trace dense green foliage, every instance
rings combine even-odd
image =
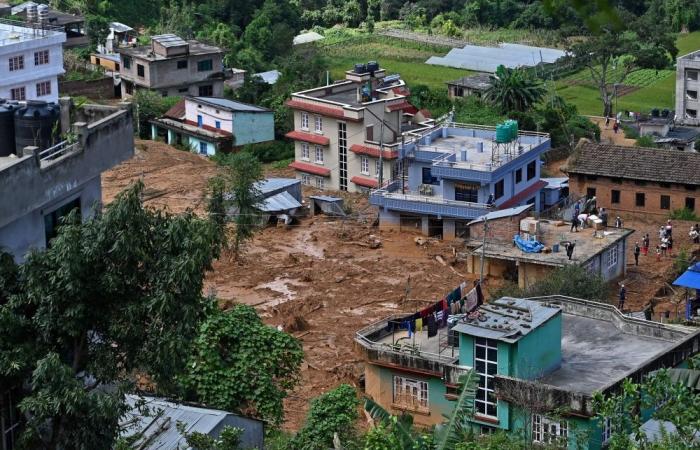
[[[492,298],[507,296],[522,298],[555,295],[560,295],[599,301],[604,301],[608,298],[609,288],[606,282],[602,277],[590,274],[586,269],[577,265],[567,265],[551,272],[547,277],[536,282],[526,289],[522,289],[516,284],[506,285],[493,293]]]
[[[193,351],[188,363],[188,372],[183,378],[183,382],[193,398],[218,409],[255,415],[277,426],[281,421],[283,416],[283,401],[287,391],[295,385],[303,355],[300,343],[293,337],[263,323],[253,307],[245,305],[236,305],[231,310],[214,312],[202,324],[193,346]]]
[[[184,371],[190,344],[197,334],[200,323],[214,304],[202,296],[202,277],[218,253],[215,226],[191,213],[176,216],[144,208],[141,201],[143,185],[136,184],[123,193],[100,215],[81,223],[73,212],[62,224],[47,251],[31,253],[25,263],[16,268],[4,255],[0,280],[0,386],[21,385],[25,381],[20,408],[30,419],[22,436],[23,441],[32,448],[72,448],[99,449],[110,447],[117,433],[117,421],[122,411],[124,390],[132,385],[134,373],[138,372],[156,383],[160,392],[165,393],[175,389],[173,378]],[[110,384],[114,389],[95,389]]]
[[[217,439],[212,437],[207,434],[196,432],[186,435],[186,443],[192,448],[198,450],[234,450],[239,448],[240,442],[240,438],[244,431],[243,429],[229,426],[225,426],[221,431],[220,435]],[[178,426],[178,428],[182,434],[186,434],[183,427]]]
[[[134,118],[139,137],[144,138],[151,138],[151,127],[149,121],[161,116],[182,99],[179,97],[162,97],[158,92],[147,90],[136,90],[133,100],[135,104],[136,112]]]
[[[333,447],[334,434],[337,434],[342,446],[346,445],[357,437],[354,427],[355,422],[358,418],[358,411],[359,401],[355,390],[351,385],[343,384],[338,387],[319,396],[312,401],[304,426],[289,443],[289,448],[295,450],[325,450]]]
[[[531,109],[542,100],[546,93],[546,90],[542,82],[538,79],[529,71],[522,69],[510,69],[500,65],[491,79],[492,85],[485,94],[485,99],[493,106],[505,113],[516,111],[521,112],[527,111]]]

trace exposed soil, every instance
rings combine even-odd
[[[216,294],[223,309],[237,302],[253,305],[268,324],[282,327],[300,339],[303,344],[305,355],[300,384],[285,403],[287,429],[298,429],[303,422],[310,399],[344,382],[356,385],[363,370],[362,360],[354,350],[354,335],[361,327],[400,311],[415,311],[429,301],[435,301],[468,277],[461,277],[467,270],[458,264],[453,266],[454,252],[450,244],[432,240],[421,246],[417,246],[411,233],[379,232],[371,226],[377,212],[361,194],[342,194],[353,213],[348,221],[334,220],[321,216],[305,219],[290,227],[271,227],[258,232],[241,261],[234,261],[227,255],[218,260],[205,282],[205,292]],[[208,178],[217,173],[216,167],[206,158],[176,150],[162,143],[140,140],[133,159],[103,175],[104,202],[109,203],[117,193],[132,181],[141,178],[146,186],[147,204],[179,212],[189,208],[203,212],[204,194]],[[267,175],[290,176],[289,170],[270,170]],[[381,241],[380,248],[370,249],[371,242]],[[304,187],[305,198],[315,190]],[[438,254],[445,262],[445,266],[435,258]]]

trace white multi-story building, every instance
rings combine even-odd
[[[22,101],[27,100],[40,100],[52,102],[58,102],[58,76],[64,74],[63,61],[63,44],[66,40],[66,34],[58,28],[44,25],[30,24],[0,19],[0,98]]]

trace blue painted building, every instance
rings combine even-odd
[[[506,140],[497,137],[497,129],[493,127],[453,124],[435,127],[425,132],[411,136],[400,148],[401,169],[392,183],[371,193],[370,203],[380,207],[380,226],[387,227],[418,228],[423,234],[450,239],[456,237],[467,237],[467,223],[493,209],[507,208],[532,203],[538,212],[542,206],[540,193],[545,184],[540,179],[541,169],[540,156],[550,148],[551,142],[548,133],[518,132]]]
[[[221,98],[209,97],[187,97],[167,111],[163,117],[151,121],[151,133],[154,140],[160,138],[169,144],[186,147],[194,152],[213,157],[217,152],[227,152],[251,144],[255,144],[274,140],[274,114],[271,110],[253,105]]]
[[[528,299],[504,298],[479,306],[478,315],[454,314],[434,335],[423,325],[418,328],[416,314],[395,315],[358,331],[355,339],[365,358],[365,392],[392,414],[411,413],[416,424],[427,427],[440,423],[451,413],[459,393],[458,379],[461,374],[473,369],[479,378],[475,401],[475,414],[469,420],[476,433],[488,433],[499,430],[516,435],[535,444],[554,444],[559,448],[597,450],[603,448],[610,437],[610,428],[597,417],[591,399],[595,392],[610,393],[617,392],[625,379],[637,380],[660,368],[681,366],[700,350],[700,330],[658,323],[625,316],[612,305],[560,296]],[[394,326],[408,320],[416,321],[413,334]]]

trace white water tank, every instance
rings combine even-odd
[[[37,7],[38,21],[39,23],[44,24],[48,24],[49,20],[49,6],[44,4],[42,4]]]
[[[26,12],[27,22],[30,23],[37,23],[38,21],[38,6],[35,4],[31,4],[27,6]]]

